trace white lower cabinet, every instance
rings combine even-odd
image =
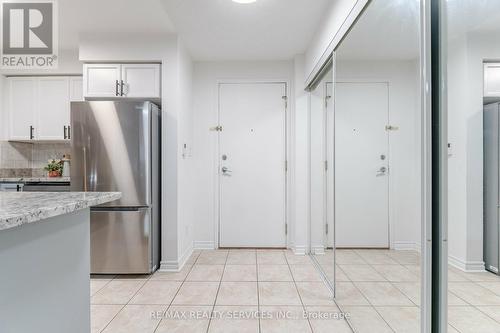
[[[9,136],[10,140],[15,140],[24,141],[28,140],[43,141],[58,141],[70,139],[70,101],[75,100],[82,100],[82,81],[81,77],[49,76],[51,77],[12,77],[8,78],[8,84],[10,131]]]

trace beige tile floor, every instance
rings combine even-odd
[[[310,258],[306,256],[296,256],[286,250],[218,250],[214,251],[196,251],[180,273],[166,273],[158,272],[149,276],[93,276],[91,280],[91,310],[92,332],[135,332],[139,333],[158,332],[222,332],[226,333],[237,332],[267,333],[280,332],[351,332],[350,327],[341,315]],[[304,312],[308,313],[310,317],[303,317]],[[180,318],[172,318],[176,314]]]
[[[309,257],[293,255],[289,250],[218,250],[214,251],[196,251],[182,270],[176,273],[157,272],[151,275],[127,276],[91,276],[91,310],[92,332],[145,332],[222,332],[226,333],[237,332],[351,332],[349,325],[341,316],[341,311],[333,300]],[[349,322],[356,332],[419,332],[420,310],[419,256],[417,252],[380,250],[337,250],[337,305],[350,316]],[[449,332],[500,332],[500,278],[490,273],[465,273],[450,267],[449,300]],[[316,257],[327,275],[333,276],[332,252]],[[309,315],[306,319],[303,315],[304,311]]]

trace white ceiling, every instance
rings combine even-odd
[[[448,23],[449,21],[448,31],[451,37],[468,32],[500,32],[500,1],[496,0],[447,0],[448,12]]]
[[[337,57],[341,60],[408,60],[417,58],[419,55],[419,4],[418,0],[373,0],[355,25],[341,44],[337,50]]]
[[[297,54],[303,53],[306,49],[319,24],[322,17],[332,0],[260,0],[252,4],[238,4],[228,0],[161,0],[177,31],[195,60],[269,60],[290,59]]]
[[[160,0],[62,0],[57,2],[59,7],[59,45],[60,49],[73,50],[78,48],[80,35],[88,33],[94,34],[99,33],[110,33],[119,32],[123,34],[132,33],[136,34],[145,33],[157,34],[173,32],[174,28]]]

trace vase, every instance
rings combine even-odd
[[[48,177],[52,177],[50,178],[56,177],[60,177],[61,175],[62,174],[58,171],[49,171],[48,173]]]

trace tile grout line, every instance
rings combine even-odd
[[[142,284],[138,289],[127,302],[127,303],[122,306],[121,308],[113,317],[104,327],[100,332],[104,332],[106,329],[116,318],[130,302],[137,294],[147,282],[150,278],[152,274],[148,277],[148,278],[144,280]],[[118,275],[116,275],[114,279],[112,281],[116,280]],[[122,304],[117,304],[120,305]]]
[[[213,319],[213,315],[217,301],[218,296],[221,286],[224,273],[226,268],[227,262],[229,255],[229,251],[228,249],[226,256],[224,264],[224,266],[221,277],[220,278],[219,283],[212,308],[209,322],[207,328],[206,332],[208,333]]]
[[[463,301],[468,305],[474,308],[485,315],[489,318],[498,323],[500,323],[500,321],[494,318],[479,308],[481,306],[500,306],[500,305],[475,305],[467,301],[463,298],[459,296],[455,293],[451,291],[448,291],[454,294],[455,296]],[[481,282],[489,282],[491,281],[474,281],[470,280],[472,284],[473,284],[488,291],[490,293],[496,296],[500,296],[499,295],[487,288],[479,284]],[[497,281],[493,281],[491,282],[496,282]],[[469,282],[464,282],[467,283]]]
[[[328,278],[327,274],[324,274],[324,271],[321,265],[316,259],[317,258],[311,258],[312,255],[308,255],[309,258],[312,262],[315,267],[316,271],[318,269],[323,271],[324,279],[328,279]],[[329,290],[333,299],[333,301],[335,305],[340,312],[340,313],[344,314],[345,312],[342,307],[337,301],[335,295],[336,294],[332,294],[332,291],[332,290]],[[356,333],[356,331],[353,325],[350,320],[346,317],[345,316],[343,320],[344,320],[348,326],[350,330],[354,333]],[[333,288],[335,288],[334,292],[336,292],[336,279],[335,280],[337,267],[334,268],[334,284]],[[332,287],[329,286],[329,281],[323,280],[322,281],[322,282],[328,290]],[[333,258],[334,262],[334,264],[336,267],[335,257]],[[349,279],[350,279],[347,275],[345,276]]]
[[[257,251],[255,251],[255,267],[256,271],[257,289],[257,302],[258,300],[257,307],[259,316],[258,320],[259,324],[259,333],[263,332],[262,331],[261,314],[260,295],[259,282],[259,273],[258,264]]]
[[[500,321],[494,318],[485,312],[480,309],[479,307],[483,305],[477,305],[472,304],[464,299],[464,298],[449,290],[447,290],[451,293],[456,297],[463,301],[463,302],[467,304],[462,306],[462,307],[466,307],[465,306],[473,308],[492,320],[497,323],[500,323]],[[486,290],[490,293],[499,296],[499,295],[489,289],[485,287],[480,284],[482,282],[491,282],[489,281],[475,281],[471,280],[462,273],[466,272],[457,272],[455,273],[463,277],[467,281],[449,281],[447,282],[464,283],[469,283]],[[451,326],[456,330],[459,332],[462,332],[448,322],[447,324]],[[454,306],[452,305],[451,307],[461,307],[459,306]],[[500,282],[498,281],[490,281],[493,282]],[[494,306],[500,306],[500,305],[492,305]],[[485,305],[484,306],[492,306],[490,305]],[[450,304],[449,306],[448,304],[448,308],[450,308]]]
[[[421,308],[420,304],[416,304],[410,297],[395,285],[397,283],[413,283],[413,282],[395,281],[389,281],[390,284],[396,289],[404,296],[409,299],[410,302],[420,309]],[[419,293],[421,289],[419,287]]]
[[[295,276],[293,274],[288,261],[288,258],[284,255],[287,266],[289,271],[292,278],[293,283],[298,296],[299,296],[300,302],[301,302],[303,311],[307,312],[308,311],[303,301],[302,296],[299,291],[297,284],[295,280]],[[314,333],[314,328],[313,330],[312,324],[308,316],[307,321],[308,323],[312,333]]]
[[[179,292],[186,281],[187,278],[190,273],[194,267],[201,253],[201,251],[197,256],[186,275],[181,282],[181,283],[176,292],[172,298],[170,302],[165,311],[166,312],[171,308],[174,301]],[[156,326],[153,332],[154,333],[157,331],[164,318],[162,317]]]
[[[106,286],[114,279],[116,275],[112,275],[114,276],[109,279],[105,279],[108,280],[102,287],[98,289],[95,293],[91,294],[91,297],[95,295]],[[92,277],[90,277],[91,282],[92,281]],[[98,280],[97,278],[96,280]]]
[[[355,282],[352,282],[353,285],[358,291],[367,301],[370,305],[370,306],[378,315],[386,324],[389,328],[391,330],[394,332],[396,332],[392,327],[386,320],[379,312],[373,304],[368,298],[358,287]],[[407,296],[403,294],[406,298],[408,298]],[[411,303],[411,300],[410,301]]]

